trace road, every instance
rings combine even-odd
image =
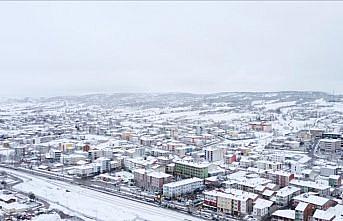
[[[89,218],[89,220],[110,221],[132,220],[141,221],[166,221],[164,220],[173,221],[188,220],[195,221],[202,220],[185,214],[137,202],[100,192],[84,188],[77,185],[50,179],[9,169],[0,169],[15,175],[23,179],[23,183],[18,184],[15,188],[21,191],[32,192],[38,196],[48,201],[52,205],[57,205],[81,216]]]

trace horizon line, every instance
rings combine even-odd
[[[210,95],[221,94],[240,93],[263,94],[263,93],[267,94],[274,93],[285,93],[289,92],[298,93],[322,93],[333,96],[343,96],[343,94],[339,93],[336,94],[335,92],[331,93],[325,91],[313,90],[282,90],[278,91],[228,91],[206,92],[191,92],[181,91],[159,92],[98,92],[76,93],[72,93],[64,95],[38,96],[0,96],[1,99],[40,99],[56,98],[63,97],[79,97],[83,96],[102,95],[111,95],[126,94],[131,95],[138,94],[136,95],[142,94],[140,95],[147,94],[155,94],[159,95],[168,94],[181,94],[202,95]]]

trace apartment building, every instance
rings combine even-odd
[[[312,128],[311,130],[310,128],[310,132],[311,136],[315,139],[319,139],[322,138],[324,131],[323,129]]]
[[[325,165],[327,166],[322,166],[320,169],[320,175],[323,176],[329,177],[331,175],[337,175],[339,170],[339,167],[337,166]]]
[[[255,131],[270,132],[272,131],[272,127],[271,123],[269,123],[264,121],[261,121],[257,122],[253,122],[249,123],[250,130],[251,129]]]
[[[192,177],[194,178],[191,178],[175,182],[173,182],[166,184],[163,185],[163,195],[166,197],[174,198],[175,197],[181,196],[181,195],[194,192],[195,190],[199,190],[204,188],[204,180],[196,177]]]
[[[343,205],[339,204],[336,205],[336,206],[328,208],[327,210],[323,210],[317,209],[314,213],[312,219],[314,221],[327,221],[338,220],[342,220],[343,214]]]
[[[261,220],[264,217],[271,215],[272,212],[274,211],[272,205],[273,207],[274,202],[272,201],[259,198],[254,202],[253,211],[253,215],[260,218]]]
[[[247,179],[246,178],[239,180],[238,180],[236,185],[237,187],[237,189],[249,192],[254,192],[256,188],[257,187],[261,185],[265,185],[272,182],[271,180],[263,178],[257,177],[253,178]]]
[[[174,151],[174,154],[180,157],[185,157],[187,153],[188,153],[192,152],[193,148],[194,147],[188,146],[182,146],[180,147],[176,147]]]
[[[301,203],[298,203],[295,209],[295,221],[308,221],[310,216],[312,215],[313,209],[311,205],[311,204],[303,202],[299,202]]]
[[[272,215],[272,219],[270,220],[275,221],[294,221],[295,219],[295,210],[279,210],[275,211]]]
[[[185,144],[178,141],[173,141],[175,142],[170,142],[162,145],[162,149],[168,151],[174,152],[176,148],[181,147],[187,146]]]
[[[172,178],[172,176],[168,174],[162,172],[148,171],[144,169],[137,169],[133,171],[134,175],[134,179],[136,186],[137,186],[149,191],[161,191],[163,187],[163,185],[171,182]]]
[[[56,161],[60,162],[62,154],[63,153],[59,150],[52,149],[51,151],[50,149],[50,155],[53,160]]]
[[[204,192],[204,205],[208,207],[217,208],[218,200],[218,196],[217,191],[208,191]]]
[[[331,154],[329,153],[335,153],[341,150],[342,140],[340,139],[332,139],[324,138],[319,141],[319,150],[325,153]]]
[[[292,173],[280,170],[281,171],[276,171],[268,172],[268,178],[272,180],[273,182],[281,187],[285,187],[289,185],[289,183],[293,178],[294,180],[294,174]]]
[[[95,160],[95,161],[99,168],[99,172],[101,173],[110,171],[111,169],[110,161],[111,161],[110,159],[103,157],[101,157]]]
[[[175,163],[175,175],[188,178],[189,177],[195,177],[203,179],[208,177],[208,164],[203,164],[185,161],[179,161]]]
[[[330,186],[319,183],[314,181],[310,181],[300,180],[292,179],[289,184],[292,186],[293,186],[297,187],[301,189],[301,193],[314,192],[319,194],[319,196],[324,196],[322,197],[329,196],[330,194]]]
[[[90,159],[92,161],[96,160],[96,159],[104,156],[103,151],[98,149],[91,149],[93,150],[89,150],[88,153],[88,159]]]
[[[342,179],[340,175],[330,175],[329,178],[329,185],[332,187],[338,187],[342,185]]]
[[[250,194],[242,191],[238,191],[237,194],[234,192],[226,193],[228,192],[222,192],[214,190],[210,191],[204,192],[204,206],[215,208],[219,211],[224,213],[229,214],[236,216],[245,215],[245,214],[249,214],[252,212],[253,206],[252,207],[253,200]]]
[[[288,206],[290,203],[293,197],[298,195],[301,193],[301,189],[297,187],[289,186],[287,186],[277,191],[276,196],[276,202],[277,206],[282,207]]]
[[[76,166],[74,169],[76,171],[74,172],[76,176],[81,178],[85,177],[89,177],[94,175],[94,170],[93,165],[89,164],[85,165]]]
[[[210,162],[219,161],[223,161],[224,157],[224,152],[222,148],[210,147],[206,147],[208,148],[204,148],[205,161],[206,160]]]
[[[143,158],[124,158],[124,166],[127,170],[132,171],[139,168],[150,168],[154,163],[154,161],[146,160]]]
[[[340,133],[326,132],[322,134],[322,138],[335,139],[342,139],[343,137],[343,135]]]
[[[240,167],[243,168],[248,168],[253,166],[255,162],[254,161],[254,160],[246,158],[241,158],[241,160],[239,162]]]
[[[324,197],[322,197],[308,193],[305,193],[294,197],[293,200],[293,206],[295,207],[300,203],[302,202],[310,204],[313,209],[320,209],[325,210],[332,206],[336,205],[338,203],[334,201]]]
[[[282,168],[282,163],[278,162],[273,162],[265,160],[260,160],[256,162],[256,165],[258,169],[269,170],[281,170]]]

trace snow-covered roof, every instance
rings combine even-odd
[[[322,190],[324,190],[329,188],[331,187],[317,182],[301,180],[296,180],[294,179],[290,181],[290,184],[298,186],[304,186],[317,189]]]
[[[207,163],[198,163],[186,161],[177,161],[179,162],[175,162],[177,163],[190,166],[192,167],[201,168],[206,168],[210,165]]]
[[[270,197],[271,196],[276,192],[268,189],[267,189],[262,193],[262,195]]]
[[[303,202],[310,203],[315,205],[322,206],[326,204],[326,203],[330,201],[330,199],[314,195],[307,193],[305,193],[294,197],[293,199],[296,200]]]
[[[278,210],[276,211],[271,215],[281,217],[294,220],[295,218],[295,210]]]
[[[279,190],[278,190],[276,195],[278,196],[285,197],[290,195],[298,191],[300,191],[300,188],[295,187],[291,186],[288,186],[283,188]]]
[[[317,209],[314,214],[313,217],[313,218],[323,220],[330,220],[335,217],[335,214],[331,213],[330,213],[327,211]]]
[[[187,179],[186,179],[179,181],[173,182],[166,184],[163,185],[163,187],[175,187],[191,184],[191,183],[203,181],[202,179],[195,177]]]
[[[299,202],[295,209],[296,210],[300,211],[304,211],[309,204],[304,202],[300,202],[300,204]]]
[[[273,202],[271,201],[259,198],[255,201],[255,203],[254,208],[261,209],[267,208],[272,206]]]

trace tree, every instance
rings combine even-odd
[[[28,196],[31,201],[35,201],[36,197],[34,193],[30,192]]]
[[[8,183],[4,180],[3,181],[2,179],[1,184],[6,190],[7,184]]]

